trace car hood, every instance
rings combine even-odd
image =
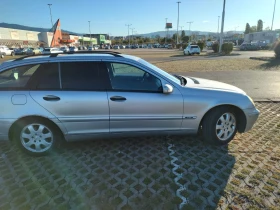
[[[217,90],[223,91],[234,92],[243,94],[247,94],[244,91],[237,87],[235,87],[235,86],[220,82],[206,79],[191,77],[184,77],[187,81],[186,87],[189,87],[202,89]]]

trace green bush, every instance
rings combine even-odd
[[[183,51],[188,45],[188,43],[183,43],[185,44],[182,44]]]
[[[212,48],[215,53],[217,53],[219,50],[219,44],[217,43],[213,43]]]
[[[231,43],[226,43],[222,44],[222,52],[224,52],[226,54],[230,54],[232,52],[233,48],[233,44]]]
[[[205,45],[205,43],[203,42],[199,42],[196,44],[200,47],[201,51],[202,51]]]
[[[277,42],[274,48],[275,56],[277,59],[280,59],[280,42]]]

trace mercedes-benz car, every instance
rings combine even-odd
[[[179,134],[183,135],[196,134],[201,131],[205,141],[214,144],[227,144],[232,140],[237,132],[243,133],[251,129],[259,116],[259,112],[256,108],[253,101],[245,92],[238,88],[224,83],[203,79],[179,75],[172,75],[164,71],[140,58],[109,51],[94,51],[86,53],[81,51],[70,54],[57,54],[34,56],[28,56],[5,62],[0,65],[0,140],[12,140],[23,150],[32,154],[44,154],[52,150],[56,142],[62,139],[69,141],[76,141],[99,138],[150,135],[158,135]]]

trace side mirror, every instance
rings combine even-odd
[[[168,94],[173,92],[173,87],[171,85],[167,84],[166,83],[163,87],[163,92],[164,94]]]

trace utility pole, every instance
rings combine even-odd
[[[179,40],[178,38],[179,34],[178,34],[179,20],[179,5],[181,2],[179,1],[177,2],[176,2],[178,5],[178,12],[177,25],[177,45]]]
[[[274,7],[273,18],[272,19],[271,32],[273,29],[274,20],[275,10],[276,4],[276,0],[275,0]]]
[[[90,21],[88,21],[89,25],[89,29],[90,37],[90,45],[92,48],[92,41],[91,34]]]
[[[187,22],[188,25],[189,23],[189,32],[190,34],[189,39],[189,43],[191,40],[191,32],[190,28],[191,30],[191,25],[193,22],[192,20],[191,22]]]
[[[166,19],[166,23],[165,27],[166,31],[165,42],[166,45],[167,37],[167,19],[169,18],[164,18]]]
[[[132,24],[125,24],[127,25],[124,25],[128,27],[128,33],[129,45],[130,47],[130,41],[129,32],[129,28]]]
[[[50,12],[51,22],[51,29],[53,27],[53,23],[52,18],[51,8],[52,4],[48,4]]]
[[[218,16],[218,28],[217,32],[219,35],[219,26],[220,16]]]
[[[223,7],[222,20],[221,29],[220,38],[219,53],[221,53],[223,41],[223,35],[224,25],[225,11],[226,0],[224,0]]]

